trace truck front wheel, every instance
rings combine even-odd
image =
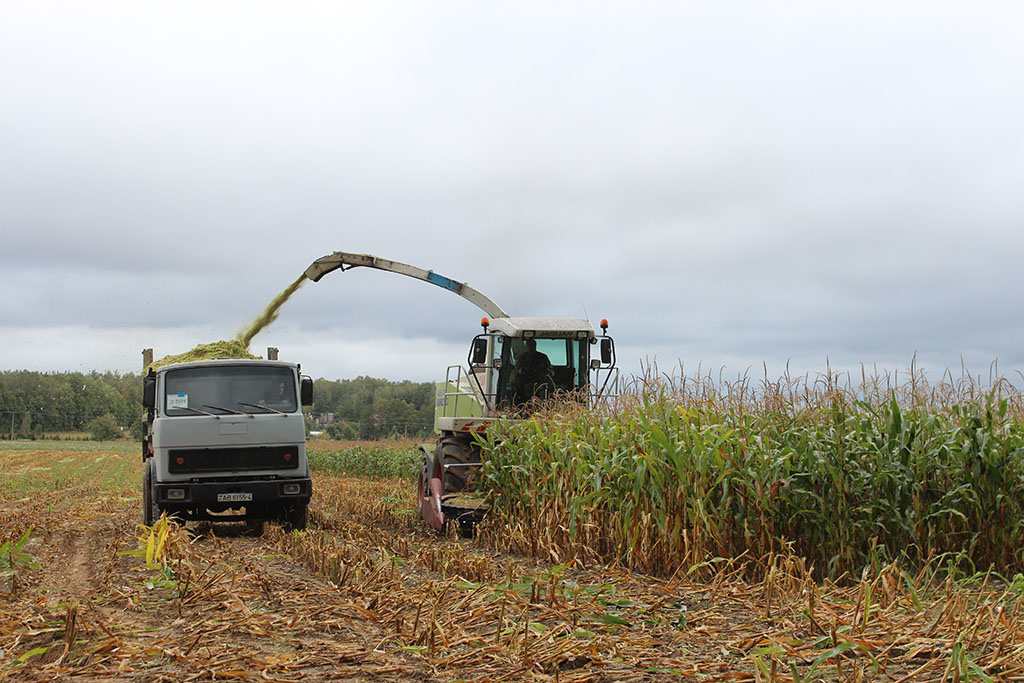
[[[302,530],[307,527],[308,519],[308,503],[286,506],[282,520],[282,526],[289,530]]]
[[[143,524],[146,526],[152,526],[160,514],[157,506],[153,498],[152,473],[153,464],[151,460],[146,461],[143,480],[143,504],[142,502]]]

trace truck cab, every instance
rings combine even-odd
[[[144,380],[143,405],[147,411],[143,443],[144,474],[143,491],[143,522],[150,525],[164,512],[184,520],[250,521],[276,520],[291,528],[305,528],[312,489],[305,444],[305,424],[301,407],[312,403],[312,379],[301,375],[299,365],[278,361],[224,359],[171,364],[149,371]]]

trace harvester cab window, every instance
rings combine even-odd
[[[580,341],[573,339],[555,339],[532,338],[528,339],[506,339],[504,345],[509,349],[502,353],[502,369],[498,391],[499,404],[515,406],[523,405],[534,398],[544,399],[553,397],[562,392],[571,392],[585,384],[586,374],[579,371],[581,354]]]

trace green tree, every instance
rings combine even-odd
[[[334,380],[317,379],[315,383],[313,413],[334,413],[338,426],[327,428],[333,438],[351,438],[355,437],[371,439],[397,435],[424,436],[431,431],[433,422],[434,388],[432,383],[400,382],[362,376],[354,379]]]
[[[106,441],[121,437],[121,431],[114,417],[109,414],[104,414],[89,421],[86,426],[86,430],[90,433],[92,439],[98,441]]]
[[[17,432],[24,436],[38,432],[67,431],[79,431],[94,418],[109,414],[114,417],[116,424],[132,427],[140,420],[141,376],[132,374],[122,375],[115,373],[44,373],[25,371],[0,371],[0,409],[6,416],[10,430],[10,414],[15,412]]]

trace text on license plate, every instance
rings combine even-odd
[[[231,502],[252,501],[253,497],[253,494],[249,492],[243,493],[223,493],[217,494],[217,502]]]

